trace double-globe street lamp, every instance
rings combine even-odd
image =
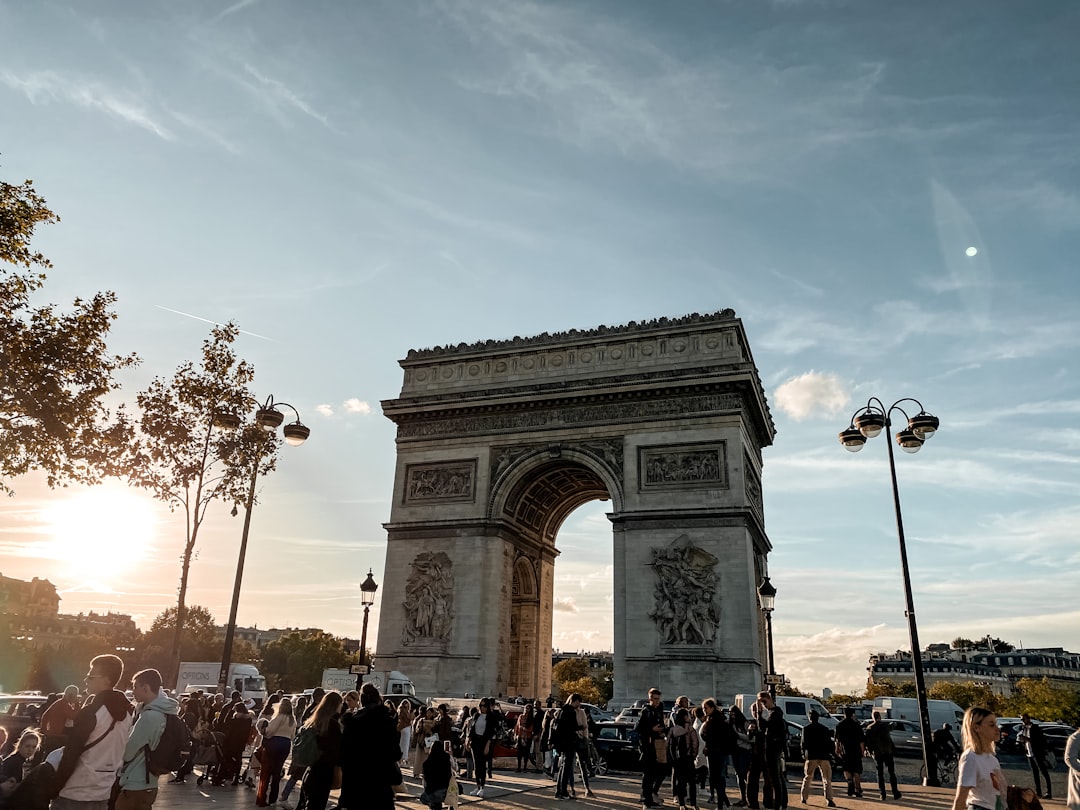
[[[772,624],[771,616],[775,606],[776,588],[772,584],[767,574],[760,584],[757,591],[759,599],[760,609],[765,618],[767,643],[767,661],[768,671],[766,681],[770,695],[775,699],[776,691],[776,678],[774,654]]]
[[[223,654],[218,682],[218,693],[225,693],[228,683],[228,675],[231,664],[232,648],[235,634],[237,614],[251,520],[260,466],[263,454],[263,443],[256,443],[251,469],[251,478],[245,506],[245,516],[232,596],[230,614],[224,642]],[[310,429],[302,423],[296,408],[286,402],[275,402],[272,394],[257,411],[255,417],[255,424],[267,433],[274,433],[284,420],[284,415],[277,407],[284,406],[293,411],[296,421],[283,426],[282,433],[286,443],[293,446],[302,445],[310,435]],[[237,429],[242,421],[233,413],[221,412],[215,415],[215,424],[221,427]]]
[[[378,586],[373,577],[373,570],[369,568],[369,573],[360,587],[361,593],[361,599],[364,610],[359,658],[360,670],[357,675],[356,688],[358,692],[362,685],[364,675],[368,674],[369,670],[366,652],[366,646],[370,608],[373,604]]]
[[[887,439],[892,426],[891,414],[898,410],[907,420],[907,427],[897,432],[895,436],[897,444],[907,453],[915,453],[938,429],[940,419],[926,412],[919,400],[904,397],[887,408],[879,398],[871,397],[866,406],[853,413],[850,426],[839,434],[839,440],[848,451],[856,452],[860,451],[868,439],[875,438],[884,431]],[[922,669],[921,650],[918,636],[907,555],[905,538],[892,443],[886,440],[899,542],[912,661],[920,716],[925,776],[924,783],[929,786],[939,786],[936,757],[929,717],[925,680]],[[901,405],[907,402],[914,403],[920,411],[910,418]]]

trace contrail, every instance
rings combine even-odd
[[[218,322],[191,314],[159,305],[153,305],[157,308],[176,314],[214,325],[222,325]],[[272,342],[277,342],[272,338],[240,329],[240,333]]]

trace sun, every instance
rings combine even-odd
[[[151,553],[158,522],[154,501],[125,489],[103,485],[54,502],[44,509],[43,520],[49,540],[45,543],[48,556],[58,561],[70,574],[108,586],[117,575],[129,573],[132,567]]]

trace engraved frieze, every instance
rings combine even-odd
[[[709,645],[715,640],[720,619],[716,597],[718,588],[717,557],[691,543],[688,536],[683,534],[667,548],[652,548],[652,564],[656,577],[654,591],[655,609],[648,615],[654,620],[662,643],[669,645]]]
[[[639,401],[586,404],[549,409],[410,421],[399,423],[397,435],[399,439],[415,439],[432,437],[533,429],[555,428],[585,424],[607,423],[715,412],[736,412],[742,408],[742,397],[736,393],[722,393]]]
[[[410,573],[406,583],[406,598],[402,605],[406,613],[401,640],[404,645],[432,643],[444,643],[452,641],[454,613],[454,583],[451,559],[444,552],[425,552],[416,556],[412,563]]]
[[[697,487],[723,487],[727,485],[727,475],[724,441],[706,444],[650,446],[639,447],[639,486],[642,491],[662,488],[681,489]]]
[[[474,499],[476,459],[459,461],[408,465],[406,473],[404,502],[409,503],[433,501],[468,501]]]

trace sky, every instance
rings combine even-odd
[[[1075,46],[1080,6],[1065,0],[1020,5],[1008,2],[602,2],[198,0],[96,3],[0,0],[0,179],[31,179],[63,221],[40,231],[35,244],[55,262],[43,299],[61,303],[107,288],[119,295],[110,350],[139,353],[143,364],[121,378],[123,400],[198,353],[212,323],[235,320],[244,332],[236,347],[256,368],[255,392],[293,404],[313,433],[301,448],[283,447],[277,472],[260,481],[238,619],[244,626],[316,626],[356,638],[361,628],[359,585],[370,567],[381,582],[395,462],[394,430],[379,404],[398,395],[407,350],[733,308],[744,324],[778,430],[764,457],[763,490],[773,584],[776,668],[801,689],[847,691],[864,686],[868,653],[908,647],[903,591],[884,437],[852,456],[836,438],[867,400],[916,397],[942,424],[920,454],[896,458],[921,642],[986,635],[1079,651],[1080,385],[1077,380],[1080,224],[1080,63]],[[51,579],[67,612],[113,609],[131,613],[143,629],[176,598],[183,518],[122,483],[52,491],[31,475],[0,506],[0,573]],[[611,528],[599,501],[576,511],[559,534],[554,646],[565,651],[611,648]],[[192,571],[189,599],[226,621],[243,518],[212,508]]]

